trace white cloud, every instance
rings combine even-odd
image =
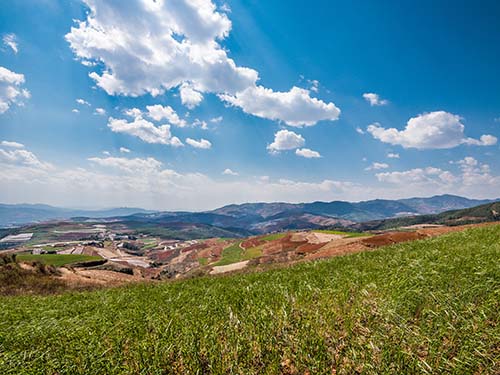
[[[310,97],[309,91],[295,86],[288,92],[276,92],[258,85],[257,87],[251,87],[234,95],[221,94],[220,98],[235,106],[241,107],[244,112],[263,118],[274,120],[280,120],[291,126],[309,126],[314,125],[321,120],[337,120],[340,114],[340,110],[332,103],[327,104],[320,100]]]
[[[23,166],[33,168],[37,168],[43,170],[49,170],[52,166],[48,163],[41,162],[36,155],[29,151],[18,147],[17,149],[11,150],[0,149],[0,163],[5,163],[19,166]]]
[[[17,38],[15,34],[11,33],[7,34],[4,34],[3,39],[2,37],[3,44],[11,49],[16,54],[17,54],[19,50],[18,47]]]
[[[186,106],[187,108],[192,109],[199,105],[203,99],[203,95],[198,91],[194,89],[192,85],[186,83],[182,83],[179,89],[182,104]]]
[[[456,162],[450,163],[457,165],[459,169],[458,173],[433,167],[419,168],[403,171],[379,173],[376,176],[379,181],[393,184],[403,191],[419,191],[423,194],[433,195],[437,194],[450,193],[476,197],[498,197],[498,187],[500,184],[500,176],[496,176],[492,175],[489,165],[481,163],[474,158],[470,156]]]
[[[319,81],[317,80],[308,80],[308,82],[310,85],[310,90],[316,93],[319,92]]]
[[[302,181],[264,176],[245,178],[213,178],[198,172],[184,172],[164,168],[161,162],[153,158],[132,158],[94,157],[89,159],[89,168],[78,167],[68,168],[57,166],[48,169],[38,167],[36,163],[48,164],[31,157],[5,157],[2,152],[0,159],[0,177],[3,201],[9,203],[24,202],[37,203],[41,202],[62,206],[133,206],[161,210],[193,210],[212,209],[230,203],[287,201],[294,202],[345,200],[356,201],[377,198],[393,199],[398,197],[425,196],[448,193],[458,194],[478,198],[497,197],[500,177],[492,175],[488,166],[468,158],[454,164],[459,170],[456,174],[437,168],[431,167],[399,172],[381,173],[379,179],[383,186],[378,187],[346,181],[327,179],[316,181]]]
[[[377,123],[368,126],[367,130],[375,138],[385,143],[389,143],[395,145],[400,145],[405,148],[430,149],[443,149],[452,148],[462,144],[485,146],[496,144],[497,138],[490,135],[484,135],[478,140],[464,137],[464,126],[461,122],[460,116],[441,111],[422,114],[409,120],[404,130],[400,130],[393,128],[386,129],[382,127]]]
[[[94,114],[103,116],[106,115],[106,110],[102,108],[97,108],[96,107],[95,112]]]
[[[172,107],[168,106],[164,106],[157,104],[158,105],[145,106],[148,111],[148,116],[156,121],[160,121],[165,119],[172,125],[180,127],[185,127],[187,124],[185,120],[181,119]]]
[[[279,131],[275,133],[275,137],[273,142],[266,147],[272,153],[274,153],[285,150],[290,150],[298,148],[304,146],[306,140],[302,136],[292,131],[284,130]]]
[[[479,140],[471,138],[468,138],[464,139],[463,143],[470,145],[485,146],[491,146],[496,144],[498,139],[494,136],[490,135],[482,135]]]
[[[357,133],[362,135],[365,134],[364,130],[359,127],[355,127],[357,128],[355,129]]]
[[[296,155],[301,156],[305,158],[320,158],[321,156],[319,152],[311,150],[307,148],[300,148],[302,149],[297,149],[295,152]]]
[[[0,66],[0,114],[4,113],[14,104],[22,106],[23,104],[23,99],[30,99],[30,93],[28,90],[21,87],[25,81],[24,75],[16,73],[4,67]]]
[[[450,180],[448,173],[449,173],[438,168],[430,167],[425,168],[417,168],[405,171],[385,172],[376,174],[377,179],[382,182],[387,182],[395,184],[404,185],[416,183],[420,183],[437,184],[446,183]]]
[[[173,2],[145,0],[128,1],[126,7],[119,2],[99,2],[95,0],[84,0],[89,9],[86,19],[78,22],[65,37],[76,56],[85,63],[96,62],[105,68],[101,71],[93,71],[88,75],[110,95],[140,96],[147,93],[156,96],[175,88],[179,89],[182,103],[192,109],[201,102],[205,93],[219,94],[222,99],[252,115],[285,122],[290,125],[312,125],[321,120],[336,120],[340,112],[336,106],[311,97],[309,91],[295,87],[287,92],[276,92],[258,85],[259,76],[257,70],[238,66],[228,55],[221,43],[229,34],[232,25],[226,13],[220,13],[210,0],[181,0]]]
[[[125,133],[139,138],[145,142],[155,144],[162,144],[176,146],[182,146],[182,142],[176,137],[171,134],[170,129],[170,125],[166,124],[157,127],[152,123],[146,120],[141,117],[137,117],[129,122],[123,119],[115,119],[111,117],[108,120],[108,127],[114,132],[121,133]]]
[[[397,159],[401,157],[400,156],[398,153],[388,153],[387,156],[389,158],[393,158]]]
[[[142,112],[140,109],[136,108],[132,108],[130,109],[126,109],[123,111],[125,115],[126,115],[133,118],[142,117]]]
[[[130,174],[141,174],[148,173],[159,172],[162,165],[160,161],[150,157],[145,159],[137,158],[132,159],[119,157],[109,157],[105,158],[93,157],[88,159],[90,161],[104,167],[115,168]]]
[[[363,97],[366,101],[370,103],[371,106],[383,106],[389,104],[389,101],[384,99],[381,99],[379,95],[375,93],[365,93],[364,92]]]
[[[191,138],[186,138],[185,142],[193,147],[203,149],[210,149],[212,145],[208,140],[204,139],[203,138],[198,141]]]
[[[364,169],[368,171],[371,170],[378,170],[385,169],[389,168],[389,165],[386,163],[374,162],[368,167]]]
[[[120,147],[119,150],[121,153],[129,153],[132,151],[129,149],[124,147]]]
[[[239,174],[236,172],[228,168],[227,168],[221,173],[224,175],[238,176]]]
[[[75,108],[76,109],[72,109],[72,113],[79,113],[80,111],[79,110]]]
[[[105,150],[106,151],[102,151],[102,154],[108,156],[112,155],[111,154],[110,152]]]
[[[79,99],[76,99],[76,103],[81,104],[79,105],[84,105],[91,106],[91,104],[87,101],[81,98],[77,98]]]
[[[213,118],[209,120],[212,123],[218,123],[222,122],[223,118],[222,116],[218,116],[218,117]]]
[[[192,125],[196,127],[200,127],[200,128],[205,130],[208,129],[208,125],[206,121],[198,120],[200,119],[195,119]]]
[[[0,145],[5,147],[14,148],[24,148],[24,145],[20,143],[12,141],[1,141]]]

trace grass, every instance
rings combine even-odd
[[[18,261],[23,262],[40,262],[44,264],[51,265],[58,267],[74,263],[90,261],[98,260],[103,259],[99,256],[95,256],[72,254],[21,254],[17,256]]]
[[[314,232],[329,234],[343,235],[344,236],[347,238],[362,237],[369,236],[370,234],[359,232],[349,232],[334,230],[314,230]]]
[[[275,234],[270,234],[259,238],[262,240],[267,241],[271,241],[280,239],[286,236],[288,234],[286,233],[273,233]]]
[[[215,266],[221,266],[252,259],[258,257],[262,255],[262,250],[259,246],[243,250],[239,245],[244,241],[237,241],[223,250],[221,258],[219,261],[213,264]]]
[[[242,260],[242,256],[243,250],[240,246],[241,242],[243,241],[238,241],[227,247],[222,251],[221,258],[218,262],[214,263],[215,266],[221,266],[230,264],[238,262]]]
[[[0,374],[306,374],[438,374],[497,374],[500,364],[500,226],[490,226],[426,240],[400,244],[372,251],[263,272],[144,285],[45,297],[28,296],[0,298]]]

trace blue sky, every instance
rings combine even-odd
[[[357,200],[417,196],[450,193],[483,198],[500,197],[500,90],[500,31],[497,26],[500,6],[496,1],[483,1],[480,7],[472,1],[452,1],[390,2],[356,1],[352,2],[314,1],[305,6],[299,1],[241,1],[211,2],[207,0],[129,1],[126,8],[121,1],[25,1],[3,3],[0,18],[0,162],[2,181],[0,201],[9,203],[34,202],[76,207],[137,206],[160,209],[208,209],[224,204],[251,201]]]

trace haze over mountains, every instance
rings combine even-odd
[[[452,195],[440,195],[427,198],[414,198],[394,200],[373,200],[353,203],[342,201],[302,203],[249,203],[228,205],[211,211],[199,212],[157,212],[136,208],[117,208],[101,210],[77,210],[61,208],[38,204],[0,204],[0,226],[9,226],[56,219],[85,218],[93,218],[148,223],[154,223],[158,225],[186,224],[211,226],[233,230],[237,233],[262,233],[285,229],[315,228],[333,226],[345,226],[355,223],[412,215],[434,214],[450,210],[468,208],[496,201],[471,199]]]

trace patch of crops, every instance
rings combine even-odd
[[[343,235],[344,236],[347,238],[362,237],[369,236],[370,234],[359,232],[348,232],[336,230],[314,230],[314,232],[329,234]]]
[[[23,262],[40,262],[44,264],[51,265],[58,267],[74,263],[92,261],[103,259],[98,256],[94,256],[75,254],[21,254],[17,256],[18,261]]]
[[[500,367],[500,226],[478,228],[427,240],[405,243],[366,252],[262,272],[203,278],[44,297],[29,296],[0,298],[0,374],[338,374],[475,374],[497,374]]]

